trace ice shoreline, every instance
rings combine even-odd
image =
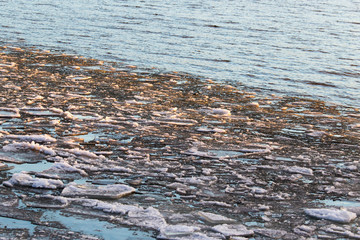
[[[0,216],[33,222],[49,231],[55,228],[47,221],[19,214],[19,210],[29,214],[40,206],[39,215],[52,213],[54,208],[63,215],[84,215],[88,218],[100,218],[120,226],[124,225],[150,231],[161,239],[223,239],[230,236],[260,238],[264,237],[290,239],[305,237],[336,236],[358,237],[357,232],[347,222],[358,225],[357,216],[344,210],[332,211],[329,206],[315,202],[319,199],[360,202],[360,196],[355,185],[360,181],[359,166],[360,113],[354,109],[331,105],[316,100],[275,96],[265,97],[184,74],[143,72],[134,66],[119,66],[97,60],[20,48],[0,47],[0,164],[1,198],[5,199],[0,205],[7,208]],[[44,163],[54,163],[48,169],[19,173],[17,169],[26,164]],[[17,233],[0,226],[1,234],[11,237]],[[69,186],[76,186],[75,194],[62,193]],[[35,233],[25,229],[30,236],[38,236],[40,230],[35,227]],[[71,230],[64,226],[56,228],[60,237],[62,230]],[[308,216],[314,216],[328,220],[317,220]],[[101,233],[93,237],[104,238]],[[127,193],[121,194],[120,189],[125,189]],[[344,221],[346,225],[334,225]],[[80,235],[87,232],[76,232]]]

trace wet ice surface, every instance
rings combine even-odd
[[[360,181],[359,164],[360,115],[358,111],[313,100],[272,96],[261,96],[214,83],[208,79],[197,79],[187,74],[146,72],[112,63],[102,63],[97,60],[8,47],[0,50],[0,144],[0,237],[25,239],[30,238],[55,238],[110,239],[120,233],[124,233],[124,239],[224,239],[229,236],[235,239],[251,238],[256,239],[347,238],[358,238],[360,194],[357,187]],[[91,220],[92,228],[86,225]]]

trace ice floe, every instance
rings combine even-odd
[[[290,166],[292,167],[284,167],[283,169],[288,172],[293,173],[298,173],[304,175],[312,176],[313,174],[313,170],[309,168],[294,166]]]
[[[250,230],[247,229],[246,226],[245,226],[241,224],[224,224],[220,225],[217,225],[211,228],[213,230],[222,234],[226,236],[226,237],[237,236],[252,236],[254,233],[254,231]]]
[[[355,219],[358,216],[354,213],[346,210],[334,209],[328,209],[322,208],[324,209],[305,209],[305,213],[310,216],[315,218],[328,220],[341,223],[348,223]]]
[[[20,112],[21,111],[17,108],[8,108],[0,107],[0,118],[17,118],[21,117]]]
[[[236,221],[236,220],[216,214],[207,212],[199,211],[198,214],[202,219],[210,223],[214,224],[231,223],[235,223]]]
[[[52,148],[41,145],[32,141],[31,143],[27,142],[15,142],[4,146],[3,149],[4,151],[9,152],[13,152],[24,151],[29,150],[38,151],[47,155],[55,156],[56,154],[56,153]]]
[[[137,190],[134,188],[126,185],[120,184],[118,184],[99,186],[87,184],[83,184],[69,183],[63,190],[61,194],[62,196],[69,197],[85,197],[103,199],[116,199],[133,193]]]
[[[42,135],[35,135],[37,134],[31,135],[18,135],[8,134],[10,135],[6,135],[5,137],[10,139],[14,139],[22,141],[34,142],[41,143],[45,143],[47,142],[52,143],[57,141],[57,140],[49,135],[46,134]]]
[[[57,180],[41,178],[34,178],[30,175],[25,173],[14,173],[10,180],[3,182],[3,185],[8,187],[21,186],[31,187],[36,188],[40,188],[53,189],[62,188],[64,185],[62,181],[61,180]]]

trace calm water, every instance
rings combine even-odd
[[[153,67],[167,71],[181,71],[239,85],[258,88],[264,91],[300,96],[305,95],[360,108],[360,0],[287,0],[281,1],[261,0],[179,0],[175,1],[165,0],[93,0],[61,1],[39,0],[30,1],[20,0],[0,0],[0,41],[7,43],[33,45],[45,49],[59,49],[67,52],[106,60],[119,61],[148,68]]]

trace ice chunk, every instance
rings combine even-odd
[[[215,224],[230,223],[235,223],[236,221],[236,220],[222,216],[217,214],[206,212],[201,211],[197,213],[201,218],[208,222]]]
[[[210,152],[199,151],[196,147],[193,147],[191,148],[186,151],[182,152],[183,154],[196,156],[209,158],[218,159],[220,158],[217,154]]]
[[[316,228],[315,226],[301,225],[302,226],[298,226],[292,230],[297,234],[309,237],[313,234],[313,232]]]
[[[210,112],[211,115],[222,116],[231,116],[231,112],[230,111],[226,109],[216,108],[217,109],[212,109]]]
[[[167,225],[167,224],[162,214],[156,209],[152,207],[150,207],[146,209],[135,209],[131,210],[128,212],[128,216],[127,223],[131,225],[133,224],[137,226],[149,228],[159,230],[164,229]]]
[[[355,219],[357,217],[356,213],[350,212],[346,210],[334,209],[326,209],[322,208],[324,209],[305,209],[305,213],[310,216],[313,217],[320,219],[324,219],[336,222],[343,223],[348,223]]]
[[[233,236],[251,236],[255,233],[253,232],[255,231],[249,230],[243,225],[241,224],[231,225],[227,224],[223,224],[221,225],[217,225],[211,228],[213,230],[222,234],[226,236],[226,237]]]
[[[218,128],[212,128],[204,127],[200,127],[196,129],[198,132],[213,133],[225,133],[226,131],[226,130]]]
[[[83,170],[72,166],[67,163],[63,162],[57,162],[59,163],[55,163],[48,169],[36,174],[36,176],[45,176],[50,178],[54,178],[73,179],[78,179],[82,177],[83,176],[88,176],[88,174]]]
[[[299,173],[299,174],[312,176],[313,174],[313,170],[309,168],[294,166],[290,167],[285,167],[284,170],[289,172],[292,173]]]
[[[16,139],[23,141],[24,141],[33,142],[31,141],[43,143],[44,142],[56,142],[56,139],[46,134],[42,135],[15,135],[9,134],[11,135],[6,135],[5,138]]]
[[[164,123],[172,125],[187,126],[191,126],[199,122],[195,121],[197,120],[187,119],[171,118],[161,118],[156,120],[160,122],[160,123]]]
[[[41,152],[48,155],[55,156],[56,154],[56,152],[52,149],[48,147],[44,146],[34,142],[29,143],[27,142],[15,142],[11,144],[9,144],[3,147],[3,150],[9,152],[17,152],[23,150],[32,150]]]
[[[111,203],[98,200],[94,199],[84,199],[80,201],[81,205],[85,207],[90,207],[94,209],[100,210],[104,212],[110,213],[114,213],[124,215],[126,215],[130,210],[135,211],[139,211],[144,209],[142,208],[137,206],[131,205],[126,205],[124,204],[111,202]]]
[[[15,173],[10,180],[3,182],[3,185],[8,187],[12,187],[16,185],[21,186],[26,186],[36,188],[42,188],[53,189],[62,188],[64,185],[62,181],[42,178],[34,178],[28,174],[24,173]]]
[[[254,194],[266,194],[267,192],[267,190],[259,187],[252,187],[251,189]]]
[[[0,163],[0,171],[3,171],[8,170],[13,168],[14,167],[9,167],[8,165],[1,162]]]
[[[188,184],[199,185],[209,185],[215,182],[218,178],[215,176],[204,176],[196,177],[192,176],[194,177],[187,177],[179,178],[175,178],[175,182],[176,181]]]
[[[63,190],[61,194],[62,196],[73,197],[78,196],[82,197],[86,197],[102,199],[117,199],[135,192],[137,190],[134,188],[126,185],[118,184],[99,186],[92,185],[88,184],[82,184],[84,185],[73,183],[69,183]]]
[[[83,156],[91,158],[99,158],[102,156],[99,156],[89,151],[85,150],[76,149],[72,149],[70,150],[69,151],[69,152],[74,154],[78,156]],[[104,156],[103,158],[105,158]]]
[[[27,197],[24,199],[23,200],[26,206],[28,207],[47,208],[64,208],[69,205],[69,202],[67,198],[59,196],[45,195],[37,195],[33,197]]]
[[[17,108],[5,108],[1,107],[0,110],[0,118],[17,118],[21,117],[20,112],[21,111]]]
[[[193,231],[197,231],[201,229],[199,227],[182,225],[168,225],[166,226],[160,230],[160,234],[166,236],[164,237],[170,238],[182,236],[186,236],[191,234],[195,232]]]
[[[268,237],[272,239],[282,239],[283,236],[287,234],[287,232],[282,230],[268,229],[256,229],[253,231],[258,234],[263,236]]]

